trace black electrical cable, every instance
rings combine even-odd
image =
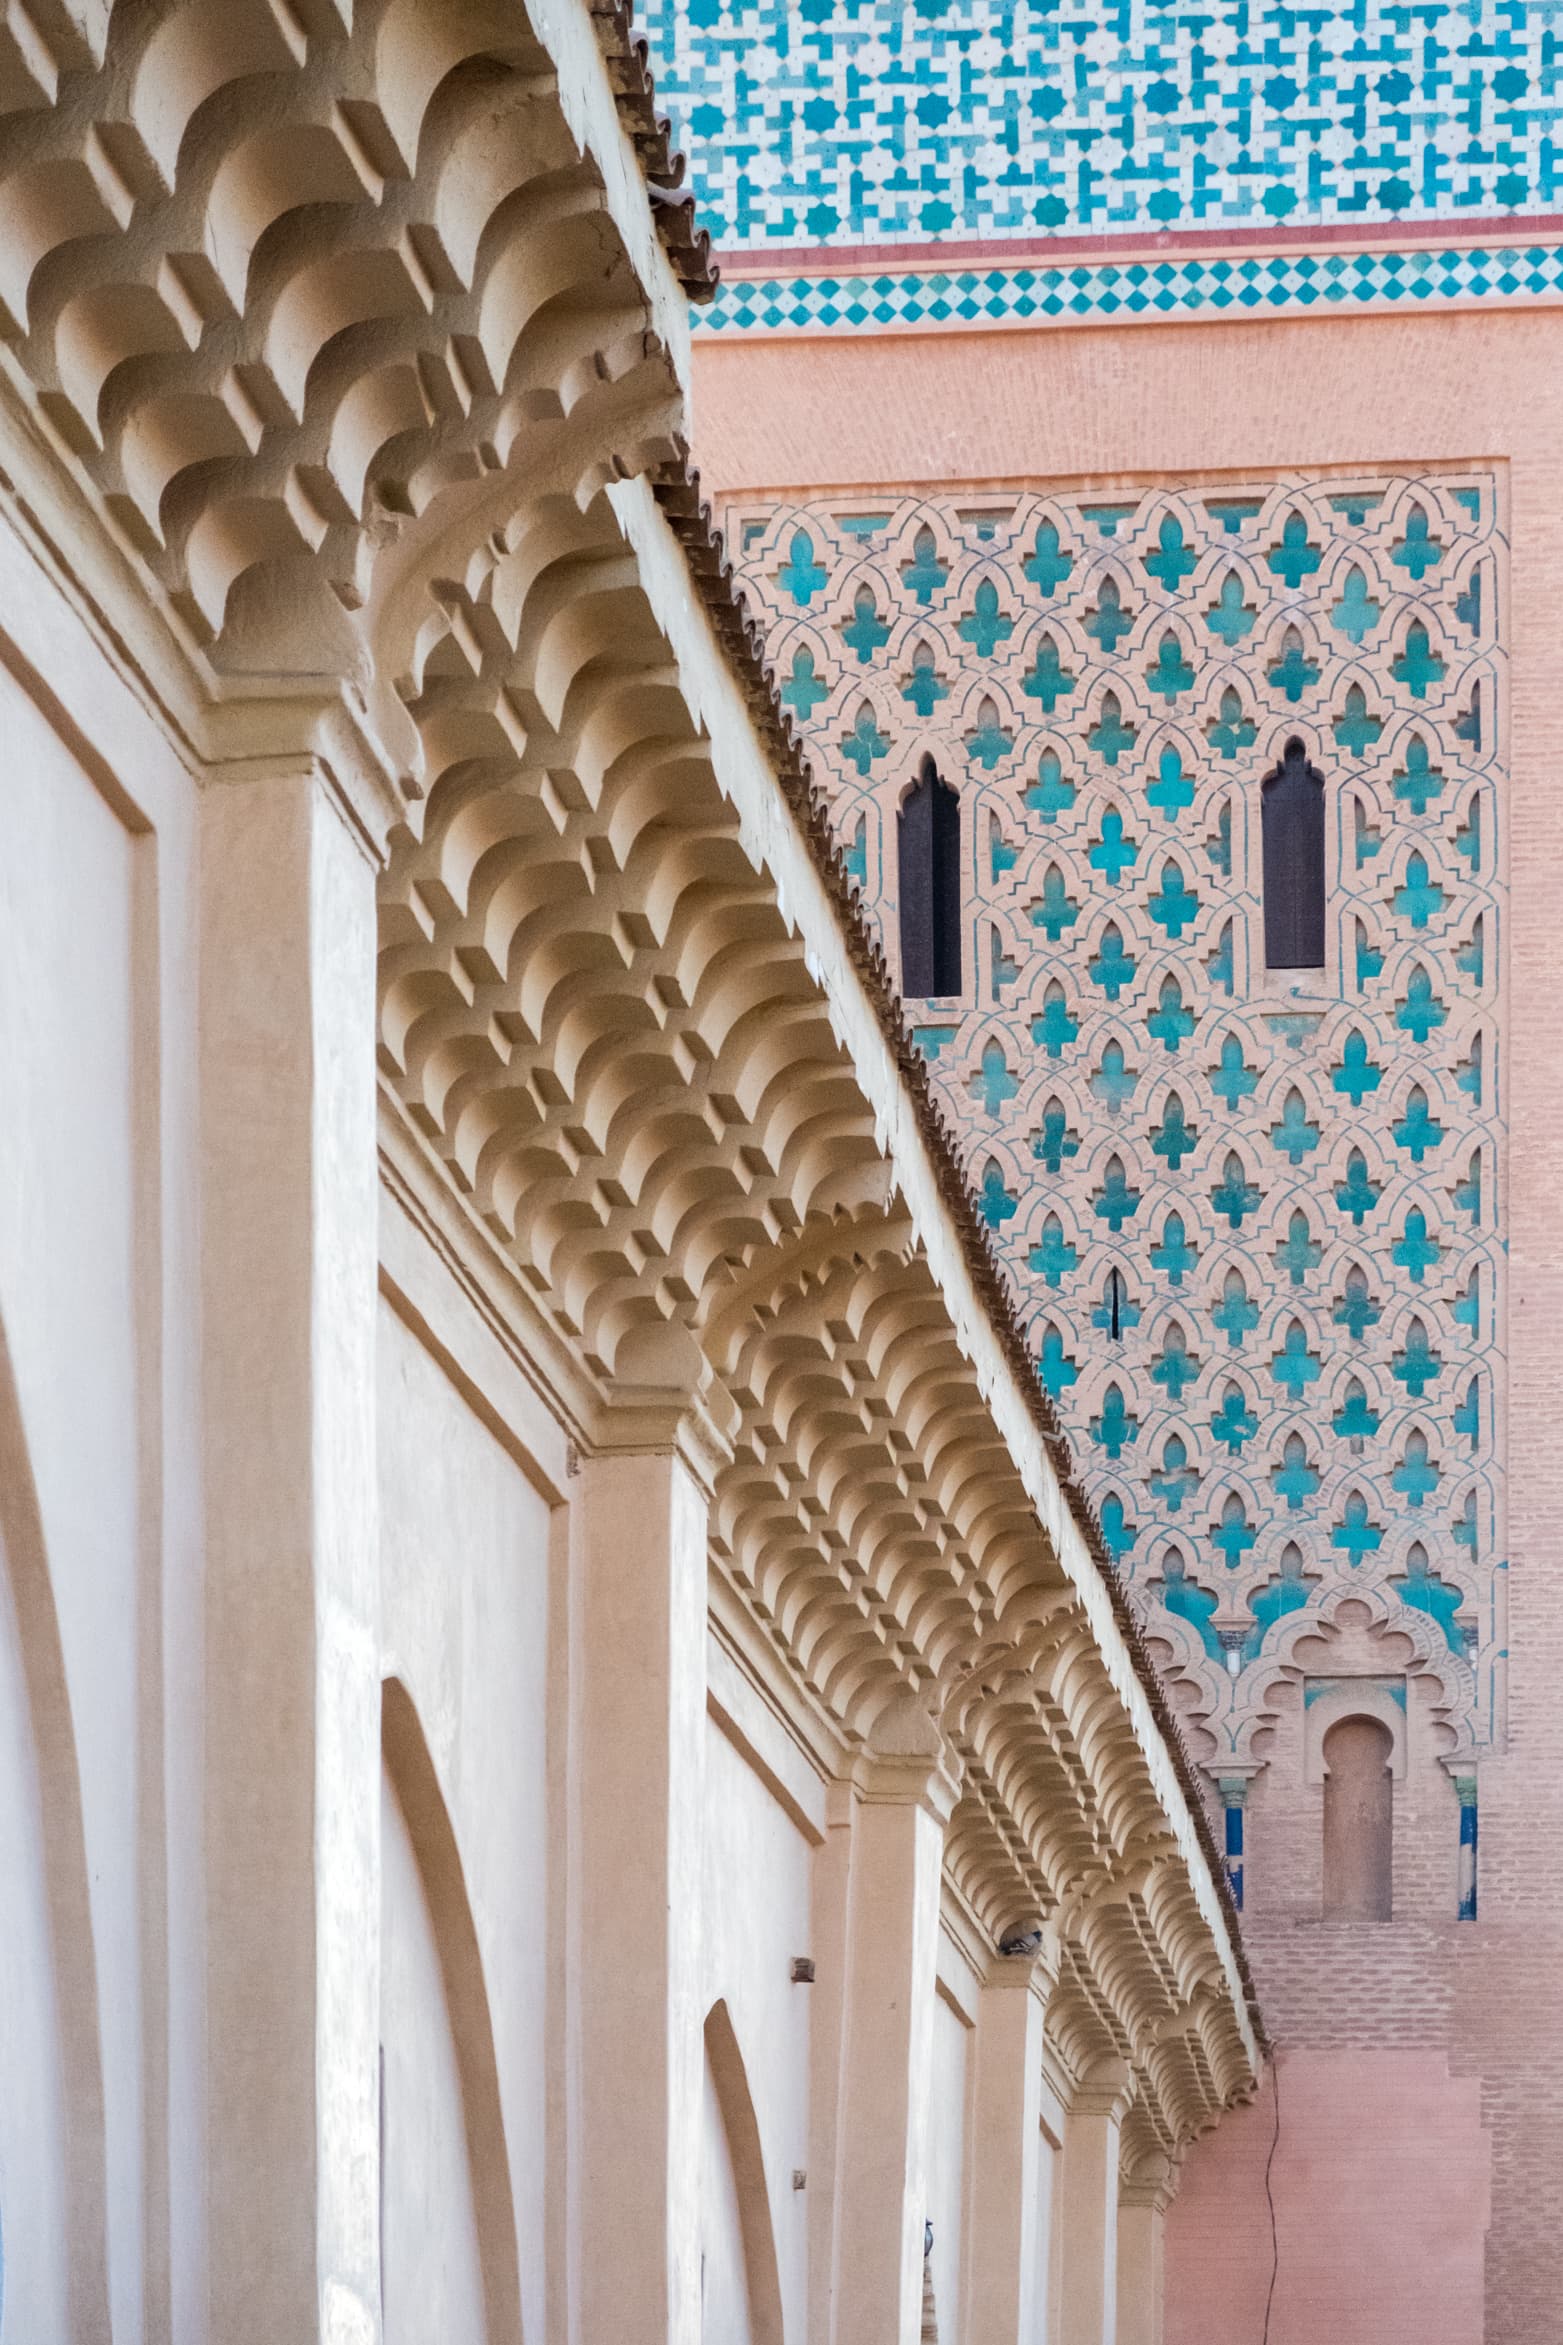
[[[1274,2128],[1265,2170],[1265,2186],[1270,2222],[1272,2249],[1272,2265],[1266,2301],[1261,2345],[1269,2345],[1272,2307],[1278,2275],[1279,2253],[1277,2214],[1271,2183],[1271,2172],[1280,2136],[1281,2112],[1279,2086],[1279,2056],[1272,2058],[1271,2070],[1274,2105]]]

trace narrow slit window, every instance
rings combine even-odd
[[[1323,776],[1309,764],[1303,741],[1295,737],[1287,743],[1281,763],[1262,784],[1261,806],[1266,967],[1273,969],[1322,969],[1325,962],[1325,813]]]
[[[1124,1324],[1125,1284],[1122,1273],[1116,1268],[1111,1268],[1107,1274],[1106,1314],[1110,1339],[1116,1342],[1123,1340]]]
[[[898,838],[902,993],[911,998],[958,995],[962,988],[961,952],[960,817],[958,795],[939,775],[932,756],[923,755],[917,779],[900,808]]]

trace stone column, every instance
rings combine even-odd
[[[1164,2288],[1163,2259],[1164,2216],[1172,2191],[1172,2174],[1165,2160],[1156,2160],[1154,2171],[1138,2170],[1121,2184],[1118,2209],[1117,2345],[1162,2345]]]
[[[1455,1786],[1459,1803],[1459,1831],[1457,1887],[1457,1920],[1474,1922],[1478,1915],[1478,1856],[1479,1788],[1477,1771],[1467,1757],[1457,1762],[1444,1762]]]
[[[1058,2345],[1117,2345],[1118,2204],[1121,2121],[1131,2085],[1127,2070],[1118,2062],[1104,2062],[1078,2089],[1064,2119],[1061,2213],[1058,2247],[1061,2256]]]
[[[209,783],[200,807],[200,1212],[205,1543],[206,2176],[211,2333],[232,2345],[274,2345],[277,2338],[369,2345],[378,2332],[379,1645],[374,1402],[377,1292],[375,869],[341,776],[302,758],[291,772]]]
[[[1245,1819],[1248,1776],[1224,1774],[1217,1781],[1223,1808],[1225,1866],[1234,1905],[1241,1914],[1245,1900]]]
[[[700,2204],[703,2072],[700,1906],[706,1683],[708,1496],[698,1453],[680,1433],[672,1433],[652,1451],[596,1455],[572,1485],[570,1529],[572,1740],[577,1788],[571,1850],[572,1966],[577,1983],[572,2201],[579,2339],[643,2339],[650,2345],[700,2345]]]
[[[884,1721],[854,1778],[845,1947],[847,1986],[838,2108],[832,2339],[835,2345],[917,2345],[921,2334],[923,2257],[937,1950],[944,1833],[957,1788],[944,1764],[941,1738],[927,1713],[910,1704]]]
[[[1052,1982],[1049,1971],[1029,1956],[994,1957],[981,1992],[975,2036],[975,2072],[969,2159],[969,2239],[966,2337],[969,2345],[1032,2345],[1036,2321],[1038,2172],[1041,2141],[1041,2091],[1045,2006]]]

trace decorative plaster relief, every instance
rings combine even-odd
[[[1260,1660],[1279,1623],[1353,1584],[1424,1617],[1462,1685],[1460,1740],[1492,1735],[1502,1663],[1504,660],[1505,543],[1492,475],[1440,474],[1132,487],[1109,493],[827,500],[729,515],[736,556],[891,959],[898,925],[895,813],[925,753],[962,795],[965,994],[908,1005],[990,1226],[1010,1259],[1044,1381],[1063,1410],[1118,1563],[1189,1651],[1217,1761],[1250,1740]],[[1264,968],[1259,791],[1295,737],[1326,782],[1326,964],[1318,972]]]

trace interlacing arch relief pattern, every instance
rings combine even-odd
[[[404,692],[419,741],[423,791],[396,832],[382,889],[381,1058],[385,1081],[607,1402],[698,1387],[727,1455],[713,1479],[712,1554],[784,1668],[851,1747],[909,1698],[932,1718],[998,1655],[1019,1675],[1010,1705],[1024,1766],[988,1728],[948,1729],[956,1764],[1002,1769],[1019,1812],[1004,1843],[967,1872],[967,1891],[997,1937],[1021,1914],[1053,1909],[1114,1878],[1155,1815],[1184,1888],[1147,1907],[1157,1978],[1203,1975],[1220,1958],[1150,1781],[1137,1730],[962,1348],[801,932],[782,916],[772,875],[753,862],[634,566],[612,500],[578,508],[548,499],[421,634]],[[1179,2138],[1210,2122],[1249,2058],[1228,1998],[1219,2057],[1170,2064],[1157,2123]],[[1026,1642],[1037,1606],[1067,1614],[1071,1635],[1044,1656]],[[1133,2042],[1144,2032],[1132,1982],[1097,1982]]]
[[[732,506],[725,521],[791,707],[832,793],[837,836],[892,956],[897,933],[896,806],[926,753],[962,796],[965,994],[907,1005],[984,1213],[1021,1289],[1041,1374],[1064,1416],[1103,1525],[1162,1649],[1181,1653],[1171,1693],[1203,1757],[1233,1756],[1255,1719],[1254,1671],[1279,1623],[1341,1586],[1369,1583],[1432,1631],[1463,1690],[1463,1734],[1488,1739],[1501,1706],[1503,1327],[1505,541],[1496,480],[1479,471],[911,497]],[[1327,968],[1266,973],[1260,881],[1260,785],[1296,736],[1327,783]]]
[[[1395,1590],[1357,1581],[1333,1585],[1314,1604],[1287,1613],[1267,1638],[1234,1737],[1219,1741],[1205,1717],[1205,1651],[1198,1629],[1185,1616],[1158,1608],[1147,1619],[1147,1641],[1179,1708],[1193,1714],[1185,1723],[1196,1755],[1207,1767],[1219,1759],[1240,1769],[1264,1766],[1272,1754],[1276,1723],[1275,1697],[1280,1689],[1312,1675],[1395,1675],[1417,1680],[1427,1701],[1430,1730],[1440,1758],[1449,1766],[1476,1758],[1478,1722],[1471,1703],[1469,1669],[1453,1651],[1436,1617],[1398,1600]],[[1368,1644],[1357,1631],[1365,1623]]]
[[[496,477],[554,478],[584,499],[607,477],[666,456],[677,399],[673,363],[605,200],[603,175],[567,130],[553,62],[512,0],[366,0],[185,0],[168,8],[102,3],[77,25],[58,0],[28,0],[29,39],[8,45],[0,73],[0,338],[28,403],[70,451],[191,641],[235,665],[350,672],[358,641],[350,618],[373,596],[381,553],[451,491],[493,500]],[[621,11],[605,7],[597,26],[624,123],[644,161],[676,178]]]
[[[1451,1767],[1473,1756],[1473,1725],[1465,1676],[1435,1620],[1423,1612],[1396,1603],[1386,1589],[1358,1584],[1334,1588],[1318,1607],[1289,1616],[1267,1644],[1254,1717],[1246,1723],[1240,1756],[1264,1762],[1275,1732],[1277,1693],[1310,1677],[1404,1676],[1425,1703],[1430,1731],[1444,1765]]]

